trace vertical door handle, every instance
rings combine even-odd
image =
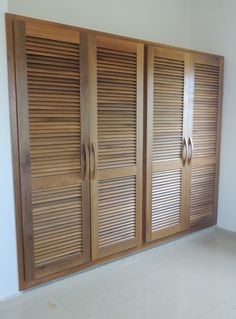
[[[89,173],[89,151],[87,143],[84,143],[83,146],[84,162],[84,181],[88,179]]]
[[[93,159],[93,168],[91,173],[92,179],[95,179],[97,172],[96,173],[97,169],[96,161],[95,150],[94,145],[95,144],[91,143],[91,151]]]
[[[182,158],[184,165],[185,165],[188,155],[188,148],[187,139],[185,138],[183,139],[182,150]]]
[[[189,148],[188,157],[188,162],[190,163],[192,159],[193,153],[193,141],[191,137],[189,137],[188,144],[188,150]]]

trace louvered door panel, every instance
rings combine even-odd
[[[136,52],[123,52],[119,50],[97,47],[97,64],[98,116],[98,161],[99,169],[104,169],[124,167],[132,165],[136,165],[136,72]]]
[[[211,218],[214,212],[215,192],[215,172],[216,170],[215,165],[200,167],[195,167],[192,169],[191,190],[191,195],[190,218],[191,222],[196,223],[203,218]]]
[[[170,227],[181,224],[181,174],[182,176],[181,169],[177,170],[167,171],[162,172],[153,174],[152,189],[152,230],[153,232],[161,230],[167,227]]]
[[[146,205],[147,215],[147,241],[164,237],[182,230],[184,227],[184,213],[185,205],[183,201],[184,191],[184,184],[186,176],[186,170],[183,165],[182,158],[183,139],[187,131],[185,102],[186,86],[185,71],[186,57],[184,53],[172,50],[153,47],[148,47],[148,91],[147,130],[147,159],[146,163],[147,179]]]
[[[190,197],[189,212],[190,225],[194,226],[203,223],[214,223],[216,219],[216,200],[217,188],[218,168],[217,157],[219,153],[219,136],[221,111],[220,106],[221,79],[222,75],[222,64],[219,58],[193,55],[192,57],[193,83],[192,87],[194,88],[192,106],[193,110],[192,113],[193,115],[190,136],[192,136],[192,158],[190,164]]]
[[[183,129],[184,94],[184,60],[179,60],[164,58],[165,57],[154,56],[154,90],[153,113],[153,161],[157,162],[160,161],[177,160],[181,158],[182,147]]]
[[[83,254],[82,222],[82,210],[81,185],[76,186],[68,186],[45,189],[39,191],[33,192],[33,218],[34,238],[35,264],[37,268],[48,263],[55,262],[63,258],[77,254]]]
[[[92,183],[93,193],[91,201],[97,203],[92,211],[92,216],[94,224],[93,241],[93,259],[102,257],[139,245],[141,238],[141,216],[142,162],[142,111],[143,95],[142,91],[143,71],[143,45],[119,40],[96,37],[96,44],[97,110],[95,110],[97,117],[97,134],[93,138],[97,160],[98,175]]]
[[[81,180],[82,161],[81,146],[82,145],[80,91],[80,52],[79,33],[48,26],[46,33],[44,23],[29,23],[18,22],[15,31],[17,33],[16,52],[21,54],[21,60],[22,66],[17,68],[18,89],[24,97],[24,104],[19,100],[18,110],[19,118],[24,117],[25,122],[19,121],[19,129],[25,142],[21,150],[21,158],[22,172],[27,169],[28,177],[27,184],[23,186],[28,188],[25,222],[25,239],[26,259],[30,258],[30,268],[31,276],[25,280],[30,280],[70,268],[89,260],[89,229],[85,197],[88,192],[88,185]]]
[[[33,178],[62,174],[78,173],[80,170],[80,104],[79,71],[79,48],[78,44],[67,44],[62,42],[51,40],[44,40],[27,36],[26,43],[27,65],[28,91],[29,111],[30,140],[31,168]]]
[[[194,150],[193,155],[194,158],[211,157],[216,155],[217,130],[218,116],[218,108],[219,86],[219,77],[220,67],[216,65],[208,65],[196,63],[194,68],[195,72],[194,87],[194,110],[193,133]]]
[[[122,241],[133,240],[136,236],[136,182],[135,177],[125,177],[121,178],[117,178],[99,181],[98,186],[98,207],[99,239],[99,247],[105,247],[118,244]]]

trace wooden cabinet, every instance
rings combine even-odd
[[[146,223],[147,230],[146,239],[148,241],[161,238],[182,231],[186,226],[186,191],[187,169],[186,162],[187,154],[186,147],[187,143],[186,139],[188,128],[188,102],[187,98],[188,90],[188,82],[186,79],[186,71],[189,55],[181,51],[150,46],[148,50],[147,75],[147,129],[146,152]]]
[[[219,160],[220,142],[221,107],[223,72],[223,60],[215,57],[208,57],[196,54],[191,54],[191,85],[190,89],[191,93],[189,107],[190,111],[189,126],[189,179],[188,177],[189,200],[188,215],[190,226],[209,224],[216,222],[217,204]]]
[[[83,103],[86,107],[89,114],[86,118],[90,124],[89,137],[90,177],[91,229],[91,251],[93,260],[126,250],[141,244],[142,224],[142,174],[143,120],[143,66],[144,60],[143,56],[144,46],[134,42],[106,37],[98,36],[87,33],[81,35],[81,39],[87,59],[81,66],[84,77],[81,78],[83,90]]]
[[[147,53],[147,107],[146,112],[147,116],[146,149],[146,187],[145,191],[146,203],[146,242],[166,237],[188,229],[192,227],[198,227],[215,224],[216,218],[220,133],[222,85],[223,61],[220,57],[210,56],[154,46],[148,46]]]
[[[111,35],[8,14],[7,18],[8,32],[9,81],[10,93],[12,133],[20,287],[25,289],[58,277],[146,247],[146,242],[154,241],[216,223],[222,88],[223,58]]]
[[[88,215],[89,209],[89,187],[88,182],[84,181],[82,174],[84,163],[83,159],[84,151],[86,127],[81,116],[85,111],[80,99],[80,63],[83,58],[80,54],[80,33],[76,31],[65,30],[55,26],[44,26],[44,24],[19,21],[14,22],[17,108],[19,147],[19,165],[21,181],[21,197],[25,277],[27,281],[33,280],[45,275],[76,266],[89,260],[90,256],[90,228]]]
[[[142,173],[143,117],[143,44],[98,36],[94,36],[94,52],[96,63],[92,77],[97,79],[96,90],[93,94],[97,98],[91,110],[92,116],[91,137],[95,167],[91,182],[92,250],[93,259],[113,254],[137,246],[141,243],[142,199]]]
[[[140,43],[95,35],[85,31],[84,32],[45,22],[20,19],[13,19],[15,76],[16,80],[16,113],[20,182],[20,201],[21,209],[20,226],[22,237],[23,285],[32,285],[46,278],[53,278],[72,269],[103,257],[110,256],[140,245],[142,236],[142,209],[143,101],[144,45]]]

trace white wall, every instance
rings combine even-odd
[[[225,68],[223,118],[221,157],[220,182],[219,209],[218,226],[236,232],[236,209],[235,205],[236,193],[236,107],[236,45],[235,37],[236,23],[236,0],[198,0],[192,1],[191,28],[191,39],[190,46],[195,49],[216,52],[225,56]]]
[[[9,112],[8,102],[7,71],[6,49],[5,42],[5,23],[4,14],[7,10],[7,0],[0,0],[0,78],[0,97],[1,101],[0,108],[0,206],[0,254],[1,258],[0,263],[0,299],[17,293],[18,289],[17,269],[16,248],[15,223],[12,174],[11,151],[10,133]]]
[[[188,46],[189,36],[189,0],[121,0],[117,1],[107,0],[68,0],[64,1],[52,0],[9,0],[9,11],[13,13],[51,20],[54,21],[112,33],[146,39],[181,46]]]

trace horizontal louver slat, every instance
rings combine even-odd
[[[198,167],[192,168],[191,191],[190,222],[196,222],[207,216],[211,217],[214,213],[215,189],[215,171],[216,169],[214,164],[210,166],[202,167]]]
[[[97,97],[98,107],[98,162],[99,169],[108,169],[136,165],[136,53],[129,52],[106,48],[97,47],[97,87],[98,93]]]
[[[194,148],[193,157],[195,158],[216,156],[217,129],[218,121],[218,106],[219,84],[219,74],[220,70],[219,66],[209,65],[197,63],[195,65],[195,72],[194,99],[194,110],[193,133],[193,138]]]
[[[184,61],[165,58],[156,56],[154,59],[154,83],[153,128],[153,161],[157,161],[177,159],[181,158],[183,123],[183,112],[184,90]]]
[[[181,173],[181,169],[177,170],[172,170],[164,172],[157,173],[153,173],[152,184],[152,231],[156,231],[171,226],[180,224],[181,214],[181,182],[182,178]]]
[[[52,176],[57,174],[78,173],[80,170],[80,84],[79,61],[79,44],[65,43],[60,41],[41,39],[29,36],[26,40],[27,66],[29,108],[31,160],[32,177],[39,177]]]
[[[57,181],[57,176],[71,176],[80,172],[80,81],[79,54],[79,45],[65,42],[39,38],[31,36],[26,36],[26,45],[29,119],[30,152],[32,179],[50,177],[52,184]],[[81,256],[83,252],[82,207],[82,195],[81,186],[79,182],[74,185],[67,185],[55,187],[44,186],[44,188],[34,189],[32,195],[33,234],[34,240],[34,260],[36,269],[61,261],[74,256]]]
[[[123,242],[130,239],[134,239],[136,235],[135,233],[136,227],[136,177],[126,177],[124,178],[115,178],[108,180],[103,180],[98,182],[98,220],[99,242],[99,247],[101,248]]]
[[[40,191],[34,191],[32,195],[33,209],[34,246],[35,263],[36,267],[68,257],[74,254],[81,254],[83,249],[82,244],[82,224],[81,191],[81,185],[73,186],[60,187],[52,189],[47,189]]]

